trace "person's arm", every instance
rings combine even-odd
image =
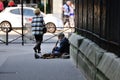
[[[53,50],[56,48],[59,41],[58,40],[53,48]]]

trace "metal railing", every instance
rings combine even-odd
[[[8,28],[4,27],[0,27],[0,32],[3,28],[6,32],[4,33],[6,34],[5,38],[6,36],[5,41],[1,39],[0,40],[2,42],[6,44],[7,46],[8,44],[8,31],[9,33]]]
[[[16,31],[18,30],[16,29],[12,29],[9,33],[8,28],[4,27],[0,27],[0,29],[3,28],[6,30],[4,31],[0,30],[0,32],[4,33],[4,35],[0,34],[0,36],[2,36],[6,39],[0,39],[1,43],[0,41],[1,44],[6,44],[6,45],[14,43],[12,44],[21,44],[30,43],[34,43],[35,41],[34,36],[33,36],[31,31],[31,27],[28,27],[24,29],[23,30],[24,30],[28,33],[26,33],[23,31],[22,30],[22,29],[17,29],[21,31],[19,32],[20,31]],[[68,33],[74,32],[74,28],[64,27],[63,28],[63,29],[54,33],[52,33],[46,32],[50,34],[50,36],[43,40],[43,43],[49,43],[47,42],[51,43],[53,42],[48,41],[53,39],[60,33],[64,33],[68,35],[70,34]],[[14,32],[14,34],[9,34],[13,32]],[[45,35],[44,38],[46,35],[45,33]]]

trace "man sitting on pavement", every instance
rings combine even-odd
[[[63,55],[68,55],[69,53],[69,45],[70,47],[69,41],[65,36],[63,33],[60,33],[58,36],[58,40],[55,45],[55,46],[52,51],[53,52],[49,54],[47,53],[48,54],[44,54],[43,53],[42,58],[50,58],[61,57]]]

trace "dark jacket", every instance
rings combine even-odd
[[[63,53],[68,53],[69,55],[69,45],[70,47],[69,40],[67,38],[63,38],[60,42],[60,46],[55,48],[56,49],[52,49],[56,51],[57,51],[62,54]],[[58,42],[58,40],[56,44],[57,46]]]

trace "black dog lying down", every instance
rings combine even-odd
[[[48,54],[44,54],[41,56],[38,54],[34,54],[35,59],[41,59],[39,58],[45,59],[49,59],[58,58],[69,59],[70,57],[70,55],[68,54],[58,55],[54,55],[54,56],[50,54],[46,53]]]
[[[45,58],[43,59],[50,58],[60,58],[62,56],[59,54],[55,54],[45,53],[47,54],[43,54],[41,58]]]
[[[44,59],[45,59],[58,58],[70,58],[70,55],[66,53],[62,54],[63,55],[57,54],[50,54],[46,53],[48,54],[44,54],[40,57]]]

